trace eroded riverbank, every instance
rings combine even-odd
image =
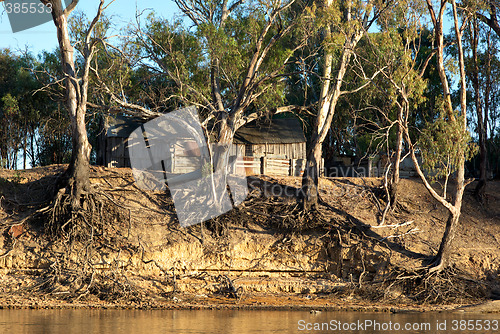
[[[316,214],[304,217],[294,211],[295,204],[286,199],[252,195],[241,207],[230,212],[214,222],[185,228],[179,228],[172,203],[164,193],[142,192],[133,187],[130,170],[93,170],[92,183],[112,200],[105,209],[115,219],[111,224],[102,226],[95,234],[76,237],[62,235],[54,239],[46,236],[42,222],[19,224],[17,219],[29,215],[30,209],[18,207],[10,202],[3,201],[3,233],[0,239],[0,273],[2,280],[0,287],[0,306],[7,308],[179,308],[347,310],[390,312],[457,310],[461,307],[479,304],[499,296],[500,204],[499,191],[500,183],[489,185],[490,206],[489,210],[479,209],[467,192],[461,228],[453,252],[454,266],[440,275],[425,275],[425,263],[437,250],[447,212],[434,204],[421,184],[414,180],[403,180],[399,206],[381,227],[376,195],[381,183],[380,179],[321,179],[320,192],[328,206]],[[25,171],[24,178],[2,183],[2,191],[6,198],[16,198],[20,201],[37,189],[43,177],[51,177],[58,169]],[[267,179],[262,182],[298,187],[299,178]],[[496,302],[490,302],[487,308],[494,312],[498,307]]]

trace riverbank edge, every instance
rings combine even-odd
[[[60,310],[85,309],[90,310],[234,310],[257,311],[261,310],[272,311],[308,311],[312,313],[321,312],[352,312],[385,313],[421,313],[425,312],[442,313],[491,313],[500,314],[500,300],[489,300],[475,304],[416,305],[378,304],[357,301],[352,303],[337,299],[322,299],[318,302],[298,303],[293,300],[294,304],[286,305],[290,301],[288,296],[274,297],[271,303],[268,297],[254,297],[249,301],[238,303],[235,299],[225,298],[219,298],[208,303],[204,301],[190,302],[160,301],[149,301],[142,303],[77,302],[69,301],[38,299],[13,301],[0,300],[0,310],[15,310],[24,309],[41,310],[45,309]],[[173,300],[181,300],[181,296]]]

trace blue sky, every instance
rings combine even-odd
[[[52,50],[57,47],[57,38],[55,28],[52,21],[44,24],[21,32],[13,33],[11,29],[8,17],[4,10],[3,5],[0,5],[0,48],[10,48],[13,52],[20,49],[24,50],[27,45],[29,50],[36,54],[43,50]],[[136,9],[141,10],[149,9],[154,11],[157,16],[161,16],[166,18],[170,18],[179,13],[178,8],[172,0],[117,0],[106,10],[107,16],[114,15],[113,19],[118,29],[124,26],[131,20],[135,20]],[[94,16],[98,7],[100,0],[80,0],[76,10],[83,11],[90,18]],[[106,0],[106,4],[110,2],[110,0]]]

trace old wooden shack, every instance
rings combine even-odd
[[[295,118],[286,118],[284,119],[275,119],[263,124],[259,124],[252,122],[244,126],[237,131],[234,137],[234,145],[244,152],[243,156],[250,157],[263,157],[279,159],[305,159],[306,155],[306,141],[301,122]]]
[[[305,165],[306,153],[306,141],[301,122],[295,118],[286,118],[282,119],[274,119],[266,123],[260,123],[252,122],[239,129],[235,135],[233,144],[243,158],[243,162],[237,166],[245,169],[247,175],[256,174],[285,175],[292,175],[297,176],[302,173]]]
[[[282,119],[274,119],[267,122],[252,122],[240,128],[235,135],[233,145],[233,150],[237,150],[243,161],[239,162],[237,168],[244,168],[247,174],[301,175],[305,165],[306,153],[306,141],[301,122],[295,118],[286,118]],[[104,166],[111,167],[130,167],[130,160],[127,145],[127,138],[141,123],[140,119],[124,116],[116,116],[108,120],[108,125],[99,155]],[[190,160],[197,159],[185,153],[190,150],[180,147],[177,150],[173,149],[173,169],[178,173],[183,173],[191,171],[197,163],[189,164]],[[190,144],[186,142],[179,146]]]
[[[98,156],[98,163],[108,167],[130,167],[130,161],[127,144],[127,139],[134,130],[144,122],[139,119],[128,116],[117,115],[113,117],[106,117],[106,118],[102,126],[101,137],[99,141]]]

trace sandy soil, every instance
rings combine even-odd
[[[384,206],[382,180],[374,178],[341,178],[320,180],[321,197],[329,207],[322,210],[322,228],[314,228],[314,218],[309,219],[312,227],[297,234],[282,230],[289,213],[278,211],[293,207],[289,199],[267,199],[267,204],[259,206],[245,201],[243,209],[230,212],[225,216],[230,234],[222,238],[195,226],[190,229],[179,229],[172,206],[164,194],[143,192],[134,186],[130,170],[93,167],[91,181],[125,211],[116,215],[116,224],[105,231],[113,244],[98,248],[90,261],[107,264],[100,267],[102,286],[82,292],[81,286],[96,284],[88,277],[77,284],[76,274],[65,273],[68,283],[62,279],[54,283],[58,287],[47,290],[46,283],[53,278],[56,265],[65,243],[45,241],[39,226],[18,222],[33,213],[50,194],[50,187],[65,166],[50,166],[24,171],[0,171],[0,220],[3,233],[0,239],[0,307],[11,308],[97,307],[102,308],[290,308],[375,311],[463,310],[467,312],[500,312],[499,302],[488,300],[500,297],[500,181],[493,181],[488,184],[486,204],[479,204],[472,196],[473,182],[466,190],[459,234],[454,242],[453,261],[457,272],[471,282],[489,287],[486,300],[459,295],[468,291],[457,289],[453,298],[443,302],[415,302],[414,298],[397,289],[388,288],[376,298],[355,292],[363,285],[378,284],[397,270],[413,271],[422,267],[425,260],[438,250],[447,215],[446,211],[432,199],[420,182],[415,179],[402,180],[399,205],[381,226],[380,213]],[[236,287],[243,287],[238,299],[228,297],[221,288],[220,277],[227,274]],[[268,183],[299,187],[301,178],[291,177],[264,177]],[[339,225],[352,226],[351,230],[339,229]],[[70,272],[79,266],[72,267],[64,269]]]

